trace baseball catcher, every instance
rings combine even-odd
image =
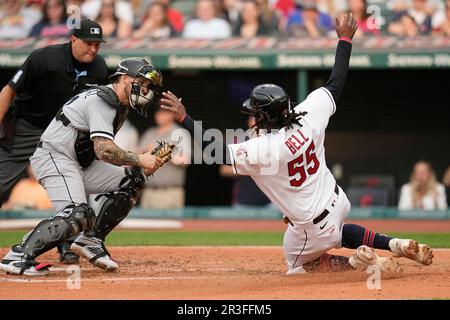
[[[114,142],[114,137],[131,110],[146,117],[148,107],[152,108],[159,99],[163,86],[162,73],[143,58],[129,58],[120,62],[116,71],[110,78],[110,84],[106,86],[94,87],[90,90],[80,93],[65,103],[43,134],[31,161],[32,168],[38,180],[47,191],[57,214],[41,222],[29,233],[25,235],[22,242],[12,247],[0,263],[0,268],[8,273],[32,276],[46,275],[49,271],[47,264],[39,264],[35,259],[68,238],[77,236],[70,248],[96,266],[108,271],[113,271],[119,268],[117,262],[112,259],[104,244],[105,238],[128,214],[135,204],[142,191],[145,181],[144,175],[151,175],[166,162],[170,160],[173,145],[161,142],[157,149],[138,154],[121,149]],[[87,203],[86,194],[99,194],[99,197],[106,197],[99,210],[97,217]]]

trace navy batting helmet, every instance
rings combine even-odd
[[[285,119],[290,110],[290,100],[288,95],[282,87],[274,84],[262,84],[255,87],[250,94],[250,98],[245,101],[242,106],[241,111],[256,118],[256,127],[262,129],[271,129],[280,128],[285,125]]]

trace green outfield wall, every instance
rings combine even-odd
[[[162,41],[154,41],[129,39],[118,41],[110,40],[102,46],[101,52],[110,67],[114,67],[121,59],[132,56],[146,57],[153,63],[163,70],[239,70],[243,69],[252,70],[305,69],[328,69],[334,64],[334,50],[336,46],[336,39],[330,38],[313,39],[291,38],[276,38],[264,37],[250,40],[235,38],[214,41],[208,40],[190,40],[175,38]],[[450,42],[449,37],[433,37],[399,38],[391,36],[384,37],[372,37],[355,40],[353,52],[350,63],[353,68],[371,69],[412,68],[450,68]],[[32,50],[52,44],[63,42],[67,39],[45,39],[37,41],[31,38],[22,40],[0,41],[0,67],[16,67],[20,66]]]
[[[129,218],[146,218],[169,219],[280,219],[282,216],[280,212],[273,208],[243,208],[221,207],[187,207],[182,209],[146,210],[148,209],[135,208],[130,212]],[[450,220],[450,211],[400,211],[392,207],[373,207],[369,208],[352,208],[348,218],[359,219],[412,219],[435,220]],[[54,211],[21,210],[16,211],[0,211],[0,219],[15,219],[46,218],[54,215]]]

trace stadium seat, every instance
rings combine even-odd
[[[382,201],[379,205],[395,205],[395,192],[396,188],[395,181],[395,177],[391,175],[354,175],[349,177],[349,190],[366,190],[374,190],[373,195],[376,200],[381,198],[384,199],[385,192],[387,195],[387,199]]]
[[[389,201],[390,193],[386,188],[380,187],[373,188],[369,187],[351,187],[345,191],[352,206],[364,207],[381,206],[389,206]]]

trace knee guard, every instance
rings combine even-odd
[[[33,259],[45,252],[53,248],[62,241],[76,235],[82,231],[86,231],[91,229],[95,222],[95,212],[85,203],[78,205],[70,205],[63,210],[64,216],[56,216],[40,222],[29,235],[20,245],[24,254]]]
[[[124,191],[129,193],[134,206],[139,198],[145,185],[145,179],[141,172],[141,169],[138,167],[133,167],[129,168],[126,168],[125,171],[126,176],[122,180],[120,184],[120,190]]]
[[[107,194],[102,194],[96,197],[96,201],[103,196],[107,198],[101,207],[97,216],[93,230],[87,233],[88,236],[93,236],[102,240],[105,240],[106,236],[124,219],[135,205],[138,199],[141,194],[145,184],[145,180],[141,172],[140,168],[135,167],[131,168],[126,168],[125,171],[126,175],[121,182],[119,191],[115,191]]]

